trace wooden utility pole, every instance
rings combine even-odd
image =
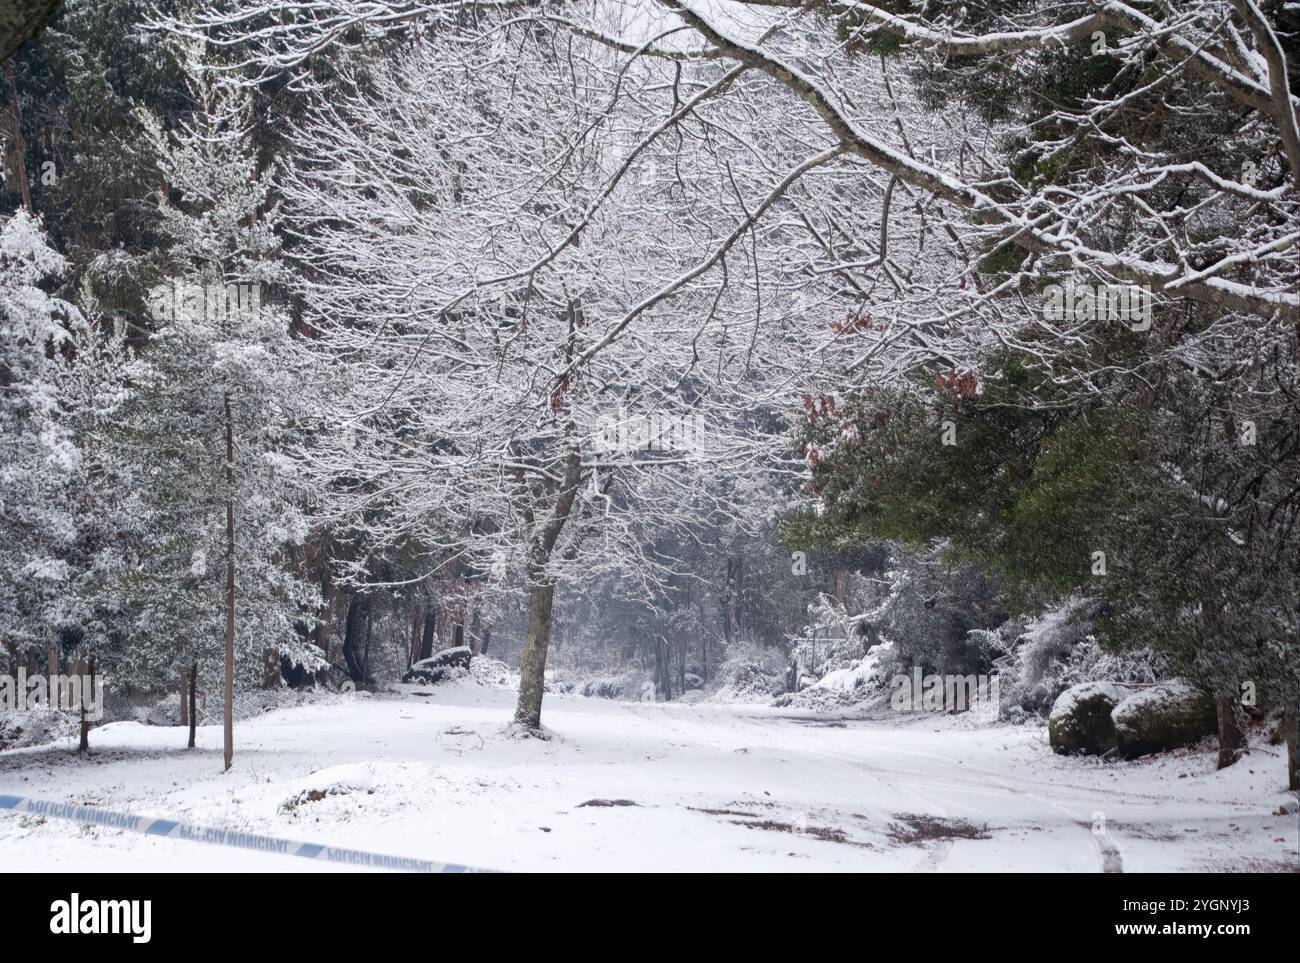
[[[189,699],[188,722],[189,729],[188,736],[188,748],[195,748],[197,717],[197,700],[196,696],[198,664],[196,659],[192,664],[188,676]]]

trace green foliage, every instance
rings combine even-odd
[[[947,540],[952,556],[975,560],[1002,576],[1015,609],[1037,599],[1060,596],[1091,583],[1091,552],[1105,550],[1115,532],[1142,515],[1144,499],[1160,496],[1151,490],[1151,418],[1135,407],[1078,408],[1064,403],[1052,383],[1012,355],[999,360],[975,390],[971,381],[957,391],[947,386],[922,393],[880,393],[851,402],[844,411],[854,443],[832,441],[845,433],[846,424],[809,422],[808,443],[833,452],[814,469],[814,485],[826,506],[823,513],[798,515],[787,523],[786,535],[792,544],[829,543],[849,537],[864,541],[886,539],[919,545],[938,539]]]

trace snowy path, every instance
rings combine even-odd
[[[1297,817],[1273,814],[1282,800],[1285,764],[1278,748],[1258,745],[1240,765],[1216,774],[1208,752],[1115,764],[1053,756],[1040,728],[973,728],[949,718],[855,721],[802,716],[767,707],[621,703],[548,695],[545,712],[552,742],[510,740],[500,733],[514,703],[510,691],[447,686],[426,697],[361,699],[293,708],[237,725],[235,769],[220,775],[219,727],[200,729],[198,752],[184,751],[182,730],[116,723],[94,731],[92,757],[83,760],[61,748],[0,753],[0,792],[96,805],[201,824],[499,869],[670,870],[1020,870],[1099,871],[1297,869]],[[0,820],[0,871],[101,869],[330,870],[325,864],[4,815]],[[348,791],[291,804],[300,794],[343,784]]]

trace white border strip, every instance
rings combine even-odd
[[[87,806],[0,794],[0,811],[21,812],[162,837],[307,858],[370,868],[431,873],[490,872],[461,864],[448,863],[348,849],[239,831],[197,826],[166,819],[145,817]]]

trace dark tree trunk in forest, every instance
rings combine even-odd
[[[677,649],[678,675],[678,689],[680,695],[686,693],[686,644],[685,629],[683,628],[679,633]]]
[[[419,653],[419,660],[430,658],[433,652],[433,641],[436,629],[438,611],[436,606],[429,606],[424,615],[423,629]]]
[[[373,623],[373,605],[367,603],[366,618],[366,633],[361,665],[363,680],[368,684],[370,680],[368,673],[369,654],[372,639]]]
[[[195,748],[197,717],[197,661],[193,662],[188,675],[189,690],[188,694],[189,704],[189,719],[188,748]]]
[[[47,673],[52,685],[54,677],[59,674],[59,650],[56,642],[50,641],[47,647]],[[55,701],[52,693],[51,702]]]
[[[484,630],[481,650],[481,654],[487,655],[491,636],[491,628],[485,628]]]
[[[183,670],[180,675],[180,681],[178,686],[180,699],[180,725],[183,727],[189,727],[189,675],[188,670]]]
[[[226,545],[227,555],[226,578],[226,614],[223,722],[223,749],[224,771],[231,767],[233,759],[233,697],[235,618],[235,564],[234,479],[234,458],[233,425],[230,397],[228,393],[224,397],[224,411],[226,446]]]
[[[20,195],[23,206],[29,214],[34,213],[32,205],[25,163],[25,144],[22,132],[22,124],[17,85],[12,59],[6,59],[4,68],[4,72],[10,88],[10,119],[15,155],[15,173],[20,186]]]
[[[413,612],[410,642],[407,653],[407,669],[420,657],[421,647],[421,637],[424,621],[425,605],[424,601],[416,601],[413,607]]]
[[[96,658],[92,655],[89,661],[89,671],[81,686],[80,729],[79,753],[84,753],[88,751],[88,735],[90,726],[87,717],[86,699],[87,695],[86,688],[90,689],[93,696],[96,665]]]
[[[1300,706],[1292,704],[1284,711],[1282,723],[1288,758],[1288,785],[1290,790],[1300,790]]]
[[[371,600],[368,596],[354,597],[349,601],[345,623],[345,630],[342,651],[344,662],[350,678],[358,684],[364,684],[365,680],[364,670],[359,652],[362,642],[362,636],[369,618]]]
[[[1216,711],[1218,726],[1219,751],[1217,768],[1222,769],[1234,764],[1246,750],[1245,721],[1244,711],[1237,697],[1216,697]]]
[[[655,656],[655,678],[656,688],[662,690],[664,701],[672,701],[672,671],[670,663],[669,647],[666,638],[661,635],[654,640]]]

